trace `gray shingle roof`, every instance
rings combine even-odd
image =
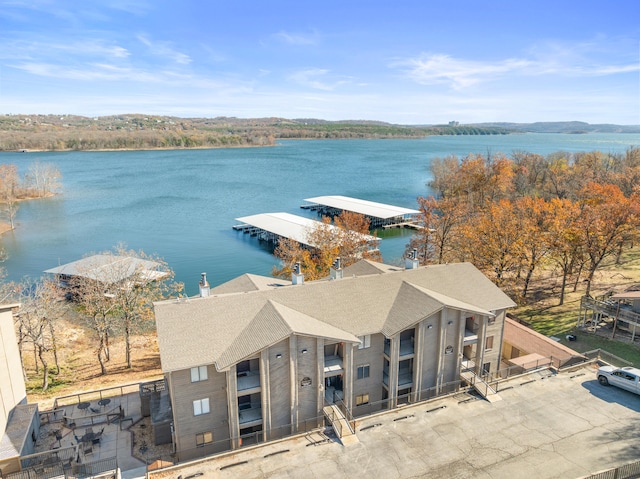
[[[291,284],[291,281],[288,281],[271,277],[266,277],[247,273],[215,287],[210,289],[210,294],[214,295],[263,290],[269,289]]]
[[[392,335],[422,320],[445,306],[489,315],[491,311],[512,307],[516,304],[470,263],[445,265],[434,265],[411,270],[392,271],[382,274],[371,274],[360,276],[345,276],[343,280],[310,282],[295,286],[284,286],[260,290],[252,289],[242,294],[213,294],[209,297],[155,303],[155,311],[163,371],[173,371],[206,364],[217,364],[219,368],[258,352],[289,334],[301,334],[338,339],[377,333]]]

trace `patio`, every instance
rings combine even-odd
[[[96,391],[57,399],[53,410],[40,412],[40,431],[36,441],[34,454],[21,458],[23,471],[14,477],[26,478],[30,477],[47,478],[63,477],[80,474],[87,477],[104,474],[109,478],[109,471],[118,467],[122,471],[138,469],[146,465],[139,457],[145,457],[146,443],[139,441],[137,457],[133,454],[135,439],[131,426],[142,421],[140,396],[137,384],[131,392],[121,389]]]

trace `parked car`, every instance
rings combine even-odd
[[[640,395],[640,369],[631,367],[616,368],[612,366],[603,366],[598,369],[597,376],[599,383],[606,386],[613,385]]]

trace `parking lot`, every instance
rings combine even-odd
[[[629,392],[600,385],[591,366],[569,373],[554,374],[544,371],[503,384],[499,393],[503,400],[494,404],[462,394],[358,420],[357,433],[360,442],[345,448],[338,441],[316,442],[319,436],[300,437],[199,462],[150,476],[154,478],[188,476],[201,473],[206,477],[231,478],[408,478],[485,478],[498,479],[579,478],[604,469],[640,460],[640,397]]]

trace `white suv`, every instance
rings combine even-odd
[[[622,388],[640,395],[640,369],[631,367],[617,368],[610,366],[604,366],[599,368],[597,374],[598,381],[603,385],[613,385]]]

